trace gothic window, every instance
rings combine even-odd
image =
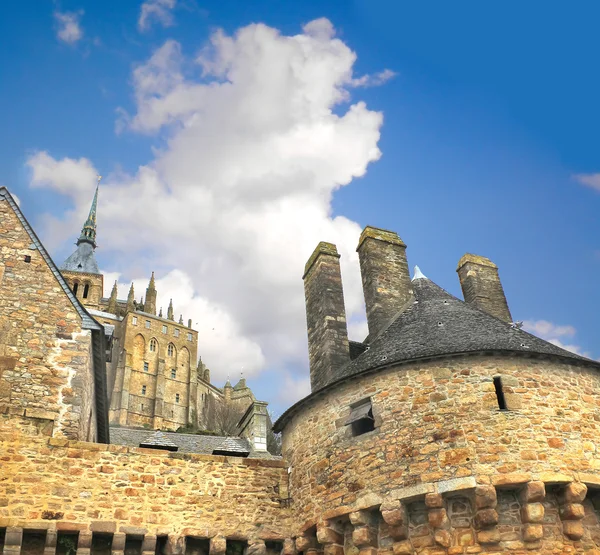
[[[176,379],[176,370],[174,367],[171,371],[171,377],[172,379]]]
[[[174,335],[175,337],[179,337],[180,333],[180,330],[176,328],[175,330],[174,328]]]
[[[150,342],[150,350],[151,352],[155,352],[157,349],[157,342],[153,337]]]
[[[89,291],[89,284],[85,284],[84,288],[83,297],[85,299],[87,299]]]
[[[170,343],[168,346],[167,352],[168,356],[171,356],[171,358],[174,354],[174,345]]]
[[[180,395],[178,392],[175,397],[176,404],[177,403],[181,402],[180,401]]]
[[[142,395],[146,395],[146,385],[144,385],[143,384],[142,389],[141,391]]]

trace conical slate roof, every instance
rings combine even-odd
[[[358,374],[366,370],[412,360],[448,355],[495,351],[559,356],[589,363],[595,362],[567,351],[517,328],[452,296],[418,271],[412,281],[414,300],[400,312],[387,329],[373,339],[367,350],[339,370],[335,380]]]

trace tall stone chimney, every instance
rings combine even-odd
[[[359,256],[369,333],[369,338],[372,339],[385,329],[392,319],[412,297],[412,290],[409,270],[406,255],[406,245],[396,233],[368,226],[362,231],[357,249]]]
[[[467,253],[459,261],[457,270],[465,302],[474,306],[506,322],[512,322],[512,318],[498,273],[498,268],[489,258]]]
[[[304,282],[308,337],[311,390],[316,391],[335,379],[337,370],[350,360],[345,308],[339,259],[340,257],[334,244],[321,242],[307,261],[303,278]]]

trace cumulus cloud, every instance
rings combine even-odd
[[[352,80],[352,85],[356,87],[369,87],[378,86],[382,85],[397,75],[397,73],[388,69],[379,72],[372,75],[366,75],[356,78]]]
[[[596,173],[594,174],[575,174],[573,177],[576,181],[583,185],[600,191],[600,173]]]
[[[127,296],[128,280],[134,279],[137,299],[144,292],[151,269],[156,271],[159,302],[165,309],[171,296],[177,313],[191,318],[200,331],[200,352],[217,381],[240,370],[257,375],[263,369],[279,371],[281,391],[307,392],[307,352],[302,271],[306,260],[320,240],[335,242],[340,250],[347,312],[353,339],[365,339],[364,309],[356,249],[361,226],[347,218],[332,214],[331,199],[336,190],[366,173],[368,165],[381,157],[378,145],[383,114],[368,109],[363,101],[349,102],[354,84],[355,53],[337,37],[329,20],[321,19],[308,23],[299,34],[289,37],[266,25],[254,24],[241,28],[231,36],[219,30],[213,34],[207,47],[194,56],[185,53],[179,42],[167,41],[144,63],[135,68],[132,80],[137,107],[124,124],[129,131],[150,134],[161,146],[154,158],[131,174],[115,173],[104,178],[99,199],[98,234],[107,270],[119,272],[120,295]],[[96,170],[88,159],[56,159],[42,151],[28,160],[33,172],[32,185],[49,187],[72,198],[74,210],[59,219],[47,217],[44,239],[61,244],[77,232],[90,204]],[[292,393],[281,393],[287,401],[297,397]]]
[[[151,27],[153,23],[158,23],[164,27],[172,26],[174,22],[172,11],[175,8],[176,0],[148,0],[143,2],[140,8],[140,14],[138,20],[138,27],[140,31],[146,31]]]
[[[571,340],[576,334],[576,329],[570,325],[557,325],[545,320],[531,320],[523,322],[523,329],[559,347],[579,355],[589,357],[589,352],[584,352],[580,346],[567,342],[569,337]]]
[[[61,41],[71,45],[76,43],[83,38],[83,31],[80,24],[80,20],[84,12],[81,10],[77,12],[63,12],[55,11],[54,15],[57,33],[57,38]]]

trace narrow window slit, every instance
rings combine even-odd
[[[83,295],[83,298],[86,299],[87,299],[89,292],[89,284],[85,284]]]
[[[502,384],[501,377],[493,377],[493,381],[498,404],[500,410],[507,410],[507,407],[505,398]]]

